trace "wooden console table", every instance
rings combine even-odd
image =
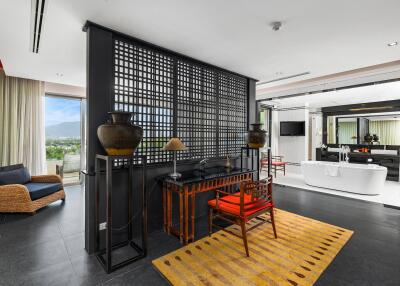
[[[167,176],[160,178],[163,182],[163,203],[164,225],[164,231],[170,234],[176,235],[182,243],[186,244],[190,241],[194,241],[195,233],[195,200],[196,194],[221,189],[232,192],[236,190],[241,182],[245,181],[252,180],[253,175],[256,171],[252,170],[232,169],[228,170],[223,167],[215,167],[202,170],[195,170],[183,173],[181,178],[175,180]],[[172,224],[172,195],[174,192],[178,194],[179,200],[179,228],[175,228]],[[190,205],[190,216],[189,213],[189,203]],[[189,231],[189,223],[191,226]]]

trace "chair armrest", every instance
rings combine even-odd
[[[31,201],[31,200],[28,189],[23,185],[17,184],[11,184],[7,185],[4,185],[0,186],[0,204],[3,203],[7,204],[18,201]]]
[[[40,175],[38,176],[31,176],[31,181],[35,183],[41,183],[39,182],[46,183],[62,183],[62,180],[60,176],[58,175]]]

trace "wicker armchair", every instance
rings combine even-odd
[[[6,185],[0,185],[0,212],[15,213],[26,213],[35,214],[37,210],[49,204],[58,200],[65,200],[65,193],[63,188],[53,193],[35,200],[32,200],[28,189],[25,185],[21,184],[10,184]],[[62,183],[61,177],[57,175],[42,175],[40,176],[31,176],[31,183]]]

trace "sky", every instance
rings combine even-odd
[[[46,96],[45,99],[45,126],[49,126],[58,124],[64,122],[71,122],[80,121],[80,100],[78,100],[63,98],[52,97]]]

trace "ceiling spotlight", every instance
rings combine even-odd
[[[276,31],[280,30],[281,26],[282,26],[282,22],[278,21],[273,21],[275,22],[271,22],[271,24],[270,24],[273,30]]]
[[[61,77],[63,77],[63,74],[61,73],[56,73],[56,76]]]
[[[398,44],[397,40],[396,42],[393,42],[386,44],[390,47],[397,46]]]

